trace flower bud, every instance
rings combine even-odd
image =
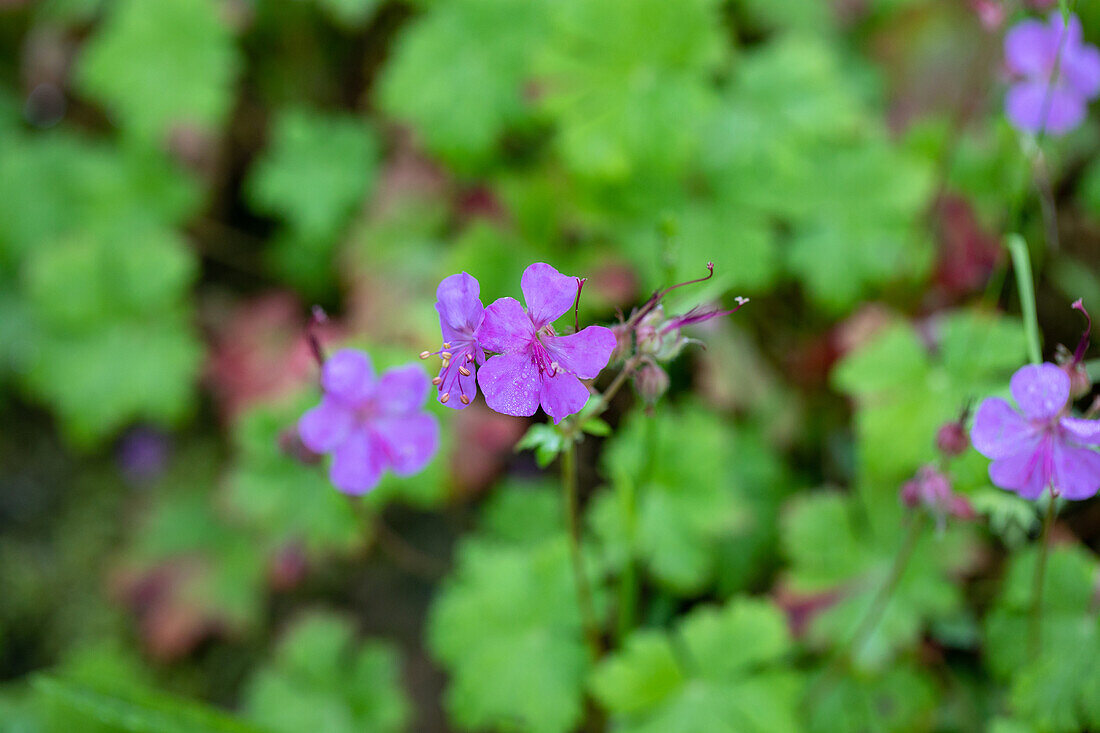
[[[681,336],[679,329],[666,316],[662,306],[658,305],[641,319],[637,325],[635,331],[638,353],[663,362],[668,361],[676,357],[687,343]]]
[[[634,378],[635,386],[639,394],[647,406],[653,406],[659,398],[667,392],[670,382],[668,375],[663,368],[652,361],[648,361],[639,368]]]
[[[633,345],[632,331],[627,323],[623,322],[612,325],[610,328],[616,339],[616,346],[611,355],[608,363],[614,363],[623,361],[632,353]]]
[[[954,492],[949,478],[934,466],[926,465],[920,468],[914,478],[903,484],[899,492],[899,498],[904,505],[910,508],[923,508],[935,517],[938,525],[942,528],[948,516],[963,520],[974,519],[975,513],[966,498]]]
[[[965,452],[970,446],[969,436],[961,421],[952,421],[941,426],[937,432],[935,439],[936,448],[944,455],[950,457],[958,456]]]
[[[1070,389],[1071,399],[1076,400],[1092,391],[1092,381],[1082,363],[1069,363],[1062,365],[1062,369],[1066,372],[1070,379]]]

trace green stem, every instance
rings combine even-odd
[[[573,571],[577,588],[578,603],[582,625],[592,661],[600,659],[602,647],[600,631],[593,603],[592,595],[585,570],[580,538],[575,451],[575,443],[570,437],[562,453],[561,465],[562,469],[562,482],[567,514],[567,527]]]
[[[1033,279],[1026,242],[1019,234],[1013,233],[1008,235],[1008,246],[1012,259],[1015,272],[1026,336],[1028,352],[1031,363],[1038,364],[1042,362],[1042,356],[1037,316]]]
[[[605,411],[609,405],[611,400],[633,373],[642,360],[636,355],[629,358],[606,390],[598,395],[590,407],[586,406],[580,413],[572,417],[562,425],[561,430],[567,442],[571,442],[581,431],[583,423],[588,420],[597,417]]]
[[[617,626],[617,639],[621,643],[635,626],[639,587],[635,560],[632,551],[626,559],[619,582]],[[628,546],[634,548],[634,531],[636,518],[634,481],[627,477],[622,477],[616,483],[619,488],[619,498],[629,531]]]
[[[1029,657],[1033,662],[1037,659],[1041,651],[1041,628],[1042,604],[1045,575],[1050,543],[1049,535],[1055,514],[1056,497],[1051,494],[1045,514],[1040,537],[1039,555],[1037,559],[1033,583],[1032,602],[1030,610],[1029,649]]]
[[[895,556],[886,580],[877,593],[852,638],[849,658],[853,659],[857,657],[870,638],[881,618],[906,569],[918,542],[927,516],[922,512],[915,514],[909,524],[906,535]]]

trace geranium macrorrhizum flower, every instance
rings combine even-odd
[[[574,334],[558,336],[551,323],[571,309],[578,292],[579,280],[561,274],[547,263],[534,263],[525,270],[521,279],[521,287],[527,306],[527,311],[513,298],[501,298],[487,307],[477,337],[486,351],[499,353],[488,359],[478,372],[477,378],[489,407],[498,412],[515,416],[532,416],[540,405],[556,422],[582,409],[590,393],[580,380],[595,378],[607,364],[616,345],[616,337],[608,327],[589,326]]]
[[[361,351],[346,348],[330,356],[323,365],[321,381],[324,395],[320,404],[306,412],[299,421],[299,433],[304,444],[316,453],[332,453],[330,479],[339,490],[349,494],[362,494],[375,487],[387,468],[400,475],[410,475],[418,472],[428,463],[438,447],[439,431],[436,418],[422,411],[428,393],[429,381],[423,370],[416,364],[391,369],[376,380],[369,357]]]
[[[439,314],[444,347],[438,353],[443,361],[439,374],[433,380],[440,402],[456,409],[462,409],[472,401],[477,392],[476,379],[474,373],[479,365],[485,363],[485,354],[478,340],[478,332],[485,310],[479,297],[480,289],[478,280],[464,272],[446,277],[438,286],[436,308]],[[426,358],[431,353],[424,353],[421,358]]]
[[[1085,119],[1088,102],[1100,93],[1100,50],[1084,42],[1081,23],[1076,15],[1070,15],[1066,24],[1060,12],[1053,12],[1046,23],[1033,19],[1023,21],[1012,28],[1005,37],[1005,57],[1007,69],[1018,78],[1006,95],[1005,104],[1006,113],[1015,127],[1036,134],[1043,128],[1050,134],[1062,134],[1078,126]]]
[[[1024,498],[1036,500],[1048,486],[1055,493],[1068,499],[1085,499],[1095,494],[1100,486],[1100,454],[1087,446],[1100,445],[1100,421],[1070,417],[1066,414],[1071,382],[1065,371],[1050,363],[1024,366],[1013,375],[1010,385],[1012,395],[1023,413],[1017,412],[1005,399],[988,398],[978,407],[970,437],[976,450],[991,459],[989,475],[995,485],[1018,493]]]

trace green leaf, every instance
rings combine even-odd
[[[549,466],[565,447],[565,435],[554,425],[546,423],[539,423],[531,426],[515,447],[516,452],[530,449],[535,451],[537,464],[542,468]]]
[[[761,443],[734,433],[721,419],[697,406],[681,410],[668,409],[653,417],[637,415],[608,442],[604,472],[611,478],[615,490],[597,496],[590,511],[590,521],[610,562],[618,567],[629,558],[638,558],[657,582],[679,595],[694,595],[713,585],[720,577],[731,591],[752,577],[751,569],[734,560],[729,568],[725,567],[731,556],[742,555],[758,564],[765,561],[775,537],[769,538],[768,505],[775,506],[785,490],[779,475],[739,470],[738,455],[751,465],[767,450]],[[758,496],[762,500],[756,505],[747,497]]]
[[[835,388],[855,399],[860,481],[872,512],[897,513],[896,491],[901,482],[909,478],[920,465],[935,459],[934,438],[939,426],[958,417],[966,404],[1005,389],[1010,373],[1024,361],[1024,337],[1018,321],[976,311],[958,311],[941,318],[934,331],[935,349],[929,350],[914,327],[901,323],[894,323],[840,361],[830,377]],[[989,485],[983,476],[981,485]]]
[[[88,448],[98,445],[132,422],[149,421],[165,426],[177,424],[191,413],[202,354],[201,346],[190,324],[179,313],[166,313],[154,319],[130,319],[114,321],[93,329],[68,332],[35,331],[33,348],[25,363],[24,381],[31,392],[49,403],[60,417],[65,433],[76,446]]]
[[[882,731],[886,733],[914,733],[933,730],[938,700],[934,683],[925,670],[903,662],[874,674],[855,672],[833,680],[825,676],[815,683],[822,692],[815,694],[815,687],[811,685],[807,694],[810,703],[809,730],[813,733],[861,733],[867,731]]]
[[[385,112],[412,125],[428,149],[460,170],[473,169],[491,159],[503,133],[525,121],[529,115],[525,86],[531,74],[531,59],[543,42],[547,25],[545,0],[455,0],[435,3],[401,35],[380,81],[379,104]]]
[[[44,676],[34,678],[35,689],[42,695],[50,697],[80,713],[90,722],[94,721],[110,725],[129,733],[261,733],[262,729],[253,727],[209,706],[156,692],[134,690],[122,693],[104,688],[100,685],[81,684]]]
[[[699,126],[716,101],[710,80],[727,54],[716,0],[683,0],[674,4],[656,0],[607,0],[595,3],[578,0],[562,0],[553,6],[552,35],[539,62],[540,78],[545,79],[544,107],[557,124],[557,147],[567,167],[588,178],[621,182],[645,172],[669,172],[686,163],[699,150]]]
[[[1037,552],[1034,546],[1014,557],[1009,567],[1002,591],[985,623],[986,658],[989,668],[998,679],[1011,682],[1010,704],[1019,720],[1043,731],[1058,733],[1090,729],[1100,726],[1100,706],[1096,693],[1100,686],[1100,621],[1095,612],[1093,595],[1100,572],[1095,556],[1078,547],[1055,547],[1051,551],[1044,579],[1040,628],[1040,655],[1034,660],[1030,656],[1032,593]]]
[[[163,141],[175,125],[196,125],[210,132],[220,127],[228,115],[233,98],[233,86],[241,61],[230,30],[215,0],[162,0],[152,3],[141,0],[116,0],[77,61],[76,84],[82,92],[102,102],[123,128],[138,135]]]
[[[514,545],[538,544],[558,537],[564,525],[565,517],[560,488],[552,481],[533,484],[516,482],[506,483],[494,492],[484,506],[479,527],[483,536]]]
[[[163,156],[145,149],[131,148],[115,149],[61,131],[30,135],[15,135],[0,142],[0,261],[6,258],[12,261],[34,252],[67,235],[83,235],[86,229],[112,228],[120,234],[135,221],[145,231],[151,221],[167,224],[179,223],[190,215],[200,199],[196,184]]]
[[[367,730],[382,733],[405,730],[411,713],[410,704],[400,684],[399,655],[392,645],[378,641],[356,642],[351,624],[343,619],[326,614],[317,613],[298,620],[280,641],[273,660],[258,670],[245,687],[244,706],[248,718],[276,733],[315,729],[333,733],[349,733]]]
[[[744,55],[730,79],[721,102],[705,129],[707,155],[702,164],[715,191],[715,205],[731,216],[749,221],[754,232],[762,221],[781,221],[791,233],[785,263],[816,303],[838,312],[850,307],[872,288],[897,280],[921,275],[928,263],[930,249],[918,235],[933,177],[925,158],[891,144],[877,114],[861,102],[837,53],[823,39],[790,33]],[[777,256],[757,234],[750,264],[767,263]]]
[[[898,530],[896,525],[876,529],[855,522],[853,501],[840,494],[827,492],[797,497],[789,503],[782,525],[783,545],[791,563],[783,584],[796,594],[835,599],[811,617],[806,638],[815,646],[848,652],[857,629],[862,624],[892,572],[892,567],[910,529]],[[857,649],[853,661],[858,668],[866,670],[883,669],[899,652],[915,645],[933,622],[950,618],[963,607],[963,595],[952,578],[972,561],[972,541],[967,531],[951,525],[944,533],[923,529],[897,583],[876,624]]]
[[[366,121],[351,115],[321,112],[302,109],[291,109],[280,112],[274,123],[269,146],[250,173],[246,183],[246,191],[251,202],[260,211],[284,218],[298,236],[308,239],[330,240],[336,236],[367,195],[375,180],[378,152],[376,139]]]
[[[520,526],[508,532],[521,540],[472,536],[459,546],[456,570],[443,586],[432,607],[428,625],[428,644],[451,676],[445,702],[452,721],[459,727],[508,731],[518,729],[540,733],[573,731],[582,718],[582,687],[590,665],[584,644],[567,541],[560,528],[539,540],[523,540]]]
[[[173,313],[197,275],[197,262],[173,230],[142,222],[129,222],[127,227],[84,231],[37,250],[28,258],[24,274],[27,296],[43,326],[57,332],[78,331],[136,316],[152,317]]]
[[[767,602],[738,597],[722,608],[701,607],[686,615],[670,633],[642,629],[629,637],[623,649],[605,659],[592,673],[591,688],[595,697],[612,715],[615,730],[625,733],[693,733],[697,731],[796,731],[801,729],[797,714],[801,680],[797,674],[784,668],[781,661],[791,648],[785,619],[780,611]]]

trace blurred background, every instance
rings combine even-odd
[[[1003,31],[1024,13],[1045,14],[1055,3],[958,0],[0,0],[0,730],[92,730],[86,718],[28,682],[38,672],[202,699],[277,730],[540,730],[464,684],[505,667],[462,668],[471,634],[493,635],[493,616],[431,611],[444,589],[477,588],[485,542],[517,542],[560,513],[532,454],[512,450],[530,423],[473,406],[459,413],[432,405],[443,423],[444,447],[424,474],[386,482],[356,509],[295,448],[293,423],[318,397],[316,368],[303,333],[312,303],[331,314],[322,339],[366,348],[380,367],[404,363],[440,342],[433,295],[441,277],[465,270],[480,279],[484,301],[518,293],[519,273],[535,260],[587,278],[580,320],[609,323],[658,287],[716,271],[712,281],[677,294],[682,307],[751,296],[751,306],[698,332],[706,343],[673,365],[671,391],[648,424],[626,390],[607,415],[617,437],[587,440],[580,459],[595,545],[613,546],[596,492],[629,471],[666,486],[638,553],[649,624],[659,627],[696,602],[764,592],[789,612],[796,631],[815,606],[785,592],[799,559],[780,544],[780,514],[791,496],[822,485],[849,487],[894,512],[896,487],[931,455],[934,429],[1023,358],[1016,323],[993,312],[1020,313],[1000,237],[1010,227],[1028,236],[1038,277],[1039,315],[1048,347],[1075,344],[1083,322],[1067,305],[1079,296],[1100,311],[1100,133],[1095,116],[1068,137],[1046,140],[1034,180],[1028,146],[1003,118]],[[900,687],[919,710],[876,730],[974,730],[987,709],[974,613],[951,612],[938,654],[955,656],[961,688]],[[1031,527],[1027,510],[989,489],[983,506],[1000,522],[983,541],[987,556],[963,572],[981,608],[1003,561]],[[1100,550],[1100,504],[1074,506],[1062,532]],[[884,642],[880,663],[900,648],[916,669],[932,664],[908,637]],[[1087,37],[1100,42],[1100,4],[1079,3]],[[678,488],[715,483],[720,494],[679,506]],[[904,348],[863,350],[883,334],[903,335]],[[700,526],[699,513],[744,518]],[[543,730],[578,726],[569,716]]]

